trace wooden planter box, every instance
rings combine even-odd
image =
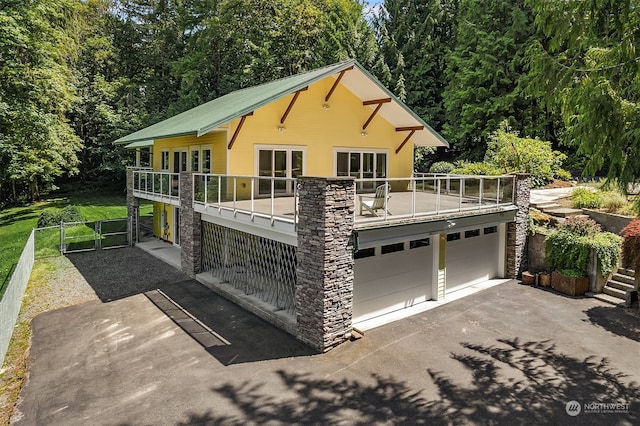
[[[550,287],[551,285],[551,275],[547,273],[539,273],[538,276],[538,284],[541,286],[546,287]]]
[[[552,282],[552,288],[564,294],[572,296],[580,296],[585,294],[589,289],[589,277],[570,277],[562,274],[556,271],[555,270],[552,274],[551,284]]]
[[[536,283],[536,274],[532,273],[528,271],[526,271],[522,273],[522,281],[524,284],[531,285],[535,285]]]

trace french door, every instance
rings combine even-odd
[[[268,178],[296,178],[303,175],[304,161],[304,151],[293,148],[272,149],[268,148],[258,149],[258,176]],[[271,193],[272,184],[275,194],[293,194],[293,181],[287,180],[259,179],[258,192],[259,195],[267,195]]]

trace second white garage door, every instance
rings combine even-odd
[[[500,237],[499,227],[491,226],[459,231],[447,234],[446,251],[446,292],[454,291],[500,276],[499,272],[501,251],[500,246]]]

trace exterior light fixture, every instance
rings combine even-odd
[[[447,220],[447,228],[449,228],[449,229],[455,226],[456,224],[456,223],[449,220]]]
[[[322,106],[322,107],[324,110],[328,110],[330,109],[330,105],[328,103],[324,103]]]
[[[286,127],[283,125],[279,125],[278,127],[278,131],[282,132],[286,131]]]
[[[362,131],[361,134],[362,137],[365,137],[369,134],[365,131]]]

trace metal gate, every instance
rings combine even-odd
[[[129,218],[115,219],[87,222],[81,222],[61,223],[60,230],[60,250],[62,254],[106,249],[126,247],[130,246],[132,241],[131,234],[131,222]]]

